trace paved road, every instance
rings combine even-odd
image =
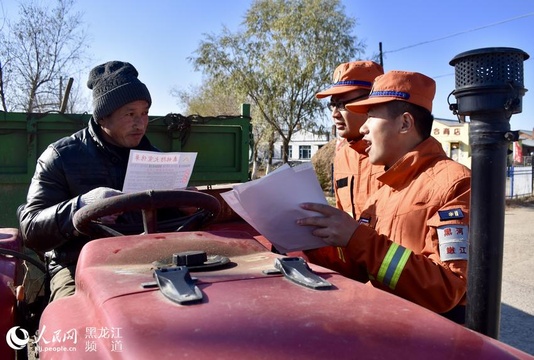
[[[505,212],[505,227],[501,305],[500,340],[530,354],[534,355],[534,234],[534,206],[508,208]]]

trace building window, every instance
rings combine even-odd
[[[291,159],[292,159],[292,146],[290,145],[288,145],[288,160]],[[283,145],[281,145],[280,148],[280,156],[281,160],[283,158],[284,150]]]
[[[309,145],[303,145],[299,146],[299,159],[311,159],[311,146]]]
[[[458,162],[459,160],[459,153],[460,149],[459,143],[451,143],[450,148],[450,155],[451,159]]]

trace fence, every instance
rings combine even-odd
[[[507,171],[506,192],[506,198],[514,198],[532,196],[534,188],[533,179],[533,166],[510,166]]]

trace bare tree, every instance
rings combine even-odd
[[[4,78],[6,78],[8,77],[4,75],[4,67],[2,63],[0,63],[0,102],[3,110],[6,111],[7,107],[5,99],[5,90],[4,92],[5,85]]]
[[[2,28],[3,35],[0,39],[0,54],[2,61],[0,87],[4,111],[42,112],[59,110],[63,100],[62,90],[66,80],[80,73],[81,69],[86,61],[87,36],[84,28],[81,14],[73,11],[75,0],[56,0],[52,8],[48,4],[30,0],[19,3],[19,19],[13,23],[8,22],[6,27]],[[72,92],[76,93],[76,86]]]

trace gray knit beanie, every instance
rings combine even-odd
[[[106,116],[110,115],[115,110],[131,102],[139,100],[146,100],[151,106],[151,96],[146,86],[138,78],[138,73],[134,66],[129,63],[120,61],[111,61],[97,66],[91,70],[87,84],[88,88],[93,90],[93,116],[95,120],[99,120]]]

